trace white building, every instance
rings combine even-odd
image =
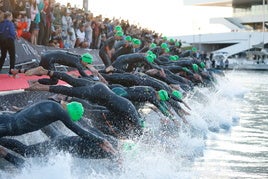
[[[222,24],[229,28],[230,28],[230,32],[226,33],[202,34],[174,37],[180,39],[184,42],[191,44],[201,51],[211,52],[216,53],[222,53],[229,54],[226,56],[239,55],[250,51],[256,53],[259,51],[265,52],[268,47],[268,0],[184,0],[184,5],[207,6],[225,6],[233,8],[233,13],[232,17],[228,17],[214,18],[210,19],[210,23],[217,23]],[[267,53],[263,53],[261,54],[267,55]]]

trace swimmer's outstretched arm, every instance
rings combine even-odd
[[[12,164],[18,168],[22,167],[24,165],[25,161],[25,160],[10,153],[5,149],[4,148],[0,146],[0,157],[3,158],[8,161]]]
[[[70,75],[66,73],[59,72],[47,70],[45,69],[41,66],[28,70],[25,74],[26,76],[30,76],[35,75],[39,76],[42,75],[47,75],[51,77],[56,78],[60,80],[62,80],[66,82],[72,86],[76,86],[75,87],[79,86],[83,86],[93,84],[95,83],[84,78],[75,78]]]
[[[89,64],[86,66],[91,72],[92,72],[93,76],[98,76],[100,79],[100,81],[106,84],[108,84],[108,83],[104,78],[93,65]]]

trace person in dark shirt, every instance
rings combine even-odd
[[[12,21],[13,18],[12,13],[7,11],[7,12],[4,13],[4,21],[1,22],[0,25],[1,38],[0,43],[1,50],[0,67],[0,71],[1,71],[5,61],[7,55],[7,51],[9,54],[10,62],[9,75],[14,75],[10,72],[15,68],[15,46],[16,32],[15,26],[13,22]]]

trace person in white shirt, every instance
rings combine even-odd
[[[79,30],[78,28],[76,32],[77,40],[76,38],[76,43],[75,47],[80,47],[85,48],[89,47],[89,43],[86,41],[85,34],[85,25],[81,23],[79,26]]]

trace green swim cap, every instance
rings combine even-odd
[[[148,50],[147,53],[149,55],[153,54],[154,53],[150,50]]]
[[[152,59],[156,59],[157,55],[156,57],[156,54],[152,53],[151,56],[154,58]]]
[[[126,36],[125,39],[126,41],[131,42],[132,41],[132,37],[130,36]]]
[[[165,101],[169,100],[169,96],[166,90],[159,90],[158,93],[159,97],[161,101]]]
[[[194,46],[192,49],[193,52],[196,52],[197,50],[196,46],[195,48]]]
[[[192,64],[192,67],[194,72],[198,72],[198,68],[199,68],[197,64]]]
[[[166,43],[162,43],[161,46],[161,48],[165,49],[168,48],[168,44]]]
[[[190,71],[187,67],[183,67],[182,70],[186,71],[184,72],[189,72]]]
[[[145,128],[146,127],[146,123],[145,120],[141,119],[140,118],[139,123],[142,128]]]
[[[165,37],[164,35],[163,40],[165,40],[166,42],[167,38],[166,35]]]
[[[136,146],[135,143],[125,142],[123,145],[123,150],[126,151],[130,151],[131,150]]]
[[[72,121],[76,121],[80,120],[83,115],[84,111],[83,105],[81,103],[77,102],[71,102],[67,104],[66,107],[67,112],[69,115]]]
[[[84,53],[82,56],[82,61],[89,64],[92,64],[93,60],[93,56],[92,55],[88,53]]]
[[[125,34],[121,31],[117,31],[115,35],[121,37]]]
[[[200,66],[203,70],[206,66],[204,62],[201,62],[200,65]]]
[[[180,57],[178,55],[174,55],[174,57],[177,59],[175,60],[179,60]]]
[[[177,60],[175,56],[169,56],[169,59],[172,61],[176,61]]]
[[[175,46],[180,46],[182,44],[179,42],[175,42]]]
[[[175,41],[172,37],[169,41],[170,43],[174,43]]]
[[[118,26],[115,26],[115,30],[118,31],[122,31],[122,27],[120,25],[116,25]]]
[[[155,43],[151,43],[150,46],[150,48],[155,48],[157,45]]]
[[[165,53],[171,52],[170,51],[170,49],[169,48],[165,48]]]
[[[183,96],[181,92],[177,90],[173,90],[172,93],[172,94],[178,98],[178,99],[182,99]]]
[[[132,38],[132,43],[136,45],[141,45],[141,41],[138,39],[134,38],[133,40]]]
[[[116,94],[120,96],[126,96],[128,94],[126,90],[121,87],[116,87],[111,90]]]
[[[154,59],[152,55],[147,55],[146,58],[149,63],[153,63],[154,61]]]

